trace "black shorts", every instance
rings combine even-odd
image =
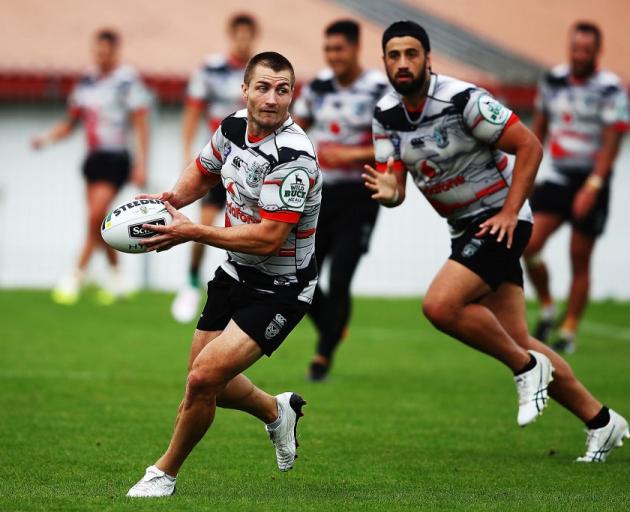
[[[101,182],[107,182],[113,184],[118,190],[128,181],[131,169],[131,159],[129,153],[125,151],[119,152],[94,151],[89,153],[83,164],[83,174],[88,183]]]
[[[356,253],[360,256],[368,251],[371,237],[377,218],[379,210],[379,203],[371,198],[371,192],[361,183],[343,183],[332,185],[324,185],[322,192],[322,201],[318,221],[316,236],[316,246],[319,252],[329,252],[332,246],[337,246],[345,252]]]
[[[512,247],[508,250],[505,238],[500,244],[496,240],[496,236],[487,235],[479,238],[474,235],[479,231],[479,224],[492,215],[487,214],[473,219],[462,235],[456,238],[452,239],[451,246],[452,251],[449,259],[456,261],[476,274],[495,291],[501,284],[506,282],[515,284],[523,288],[523,275],[520,258],[529,241],[532,230],[532,223],[525,221],[519,221],[513,235]]]
[[[220,181],[219,183],[212,188],[202,199],[202,205],[214,206],[219,209],[224,209],[226,202],[226,191],[224,187]]]
[[[604,231],[608,215],[610,191],[609,179],[599,193],[595,205],[590,213],[584,219],[577,219],[573,216],[572,209],[574,199],[576,194],[590,175],[585,173],[567,174],[568,183],[563,185],[548,181],[543,182],[537,185],[530,201],[534,213],[548,213],[560,216],[564,221],[569,221],[574,229],[593,238],[599,237]]]
[[[265,355],[269,356],[277,349],[308,311],[310,304],[297,299],[297,295],[283,290],[271,293],[240,282],[228,275],[222,268],[218,268],[213,279],[208,284],[208,298],[196,328],[203,331],[212,331],[223,330],[231,319],[258,344]]]

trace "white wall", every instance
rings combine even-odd
[[[49,287],[73,266],[84,235],[85,200],[80,168],[84,148],[83,137],[79,132],[64,142],[37,153],[30,150],[28,142],[30,136],[50,126],[63,112],[61,108],[34,106],[0,107],[0,245],[0,287]],[[372,241],[370,253],[363,259],[353,284],[355,293],[370,295],[417,295],[425,291],[432,277],[449,254],[449,240],[445,222],[436,215],[416,189],[410,190],[405,204],[394,210],[382,209]],[[594,261],[593,296],[630,298],[630,202],[627,198],[630,187],[630,140],[626,139],[616,168],[611,215],[606,233],[597,248]],[[172,186],[182,166],[179,127],[180,119],[178,110],[162,109],[153,119],[149,191],[162,191]],[[165,253],[146,255],[122,255],[123,270],[138,286],[146,275],[151,288],[174,289],[184,280],[190,247],[181,246]],[[552,270],[553,290],[556,295],[565,294],[568,284],[568,228],[563,228],[544,251]],[[212,249],[207,251],[203,272],[208,277],[222,258],[220,251]],[[97,281],[106,277],[104,258],[100,253],[92,265],[91,273]],[[135,193],[130,187],[120,193],[120,200],[124,201]],[[193,206],[185,210],[195,219],[198,209]],[[549,164],[545,160],[541,176]]]

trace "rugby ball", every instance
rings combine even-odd
[[[112,209],[103,220],[101,227],[101,236],[107,244],[119,251],[127,253],[145,253],[145,247],[139,243],[141,240],[153,237],[156,233],[143,228],[142,224],[169,225],[172,221],[172,217],[161,200],[153,199],[140,199],[124,203]]]

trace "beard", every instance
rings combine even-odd
[[[395,77],[388,76],[390,82],[395,91],[404,96],[410,95],[419,91],[424,87],[428,79],[427,74],[427,64],[426,60],[418,76],[414,78],[410,81],[405,83],[397,83]]]
[[[595,61],[589,61],[587,62],[578,62],[580,63],[573,62],[571,65],[571,73],[577,78],[585,78],[594,74],[596,67]]]

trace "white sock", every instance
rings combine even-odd
[[[560,338],[561,338],[569,342],[574,342],[576,335],[576,333],[567,329],[563,328],[561,328],[559,334]]]
[[[550,304],[542,307],[540,311],[540,315],[542,319],[548,321],[548,320],[552,320],[555,318],[556,314],[556,306],[554,302]]]
[[[266,425],[268,430],[273,430],[277,428],[281,423],[283,414],[282,408],[279,402],[277,402],[278,418],[271,423],[267,424]]]

